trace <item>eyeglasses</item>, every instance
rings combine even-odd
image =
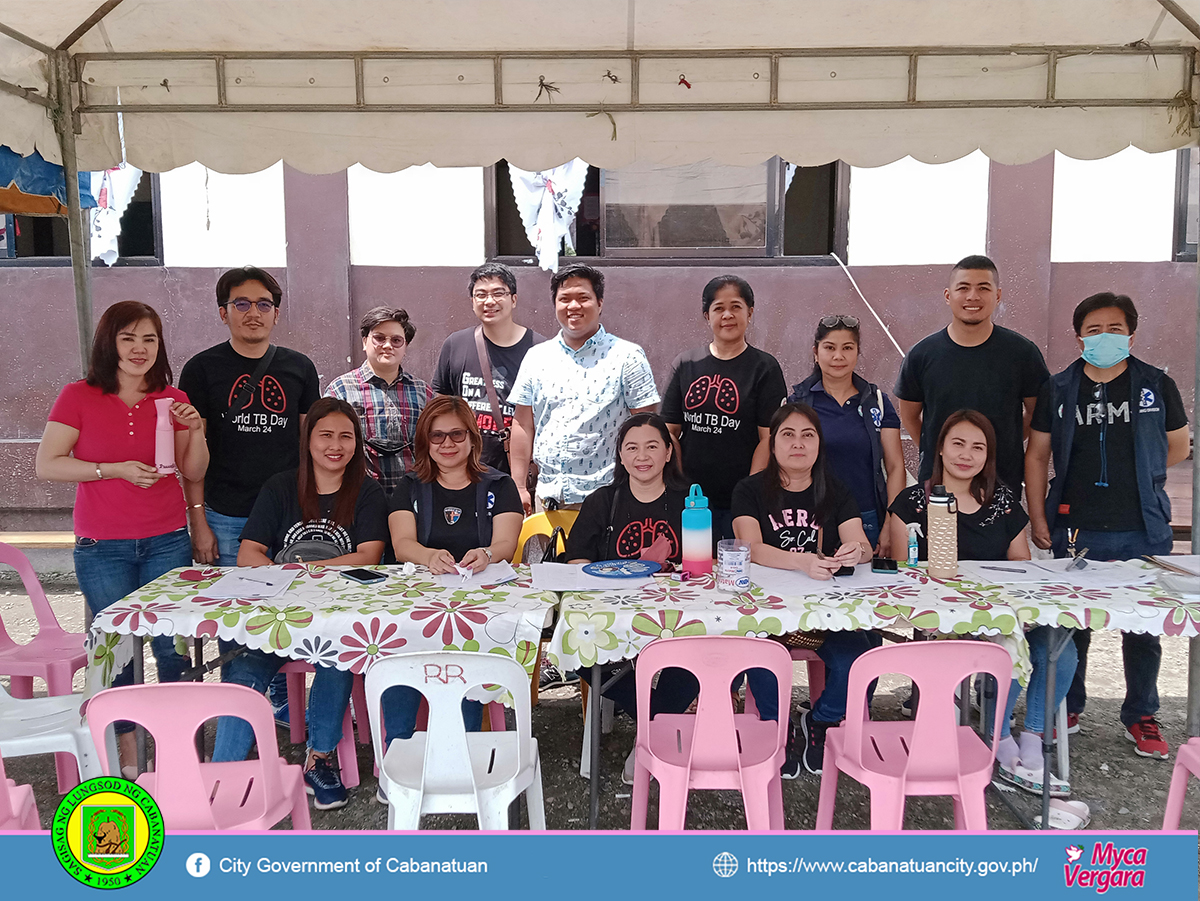
[[[449,431],[431,431],[429,434],[429,440],[432,445],[440,446],[448,439],[457,444],[463,443],[467,438],[469,434],[468,430],[460,428]]]
[[[821,318],[819,322],[820,326],[829,329],[841,327],[852,329],[857,329],[861,323],[858,318],[848,315],[830,315]]]
[[[373,344],[377,347],[393,346],[397,348],[403,347],[406,342],[403,335],[386,336],[381,334],[374,333],[370,335]]]
[[[251,301],[246,299],[237,299],[239,300],[229,301],[228,305],[232,306],[240,313],[248,313],[253,305],[260,313],[267,314],[276,308],[275,302],[268,300]]]
[[[498,301],[502,300],[506,297],[511,296],[511,292],[506,289],[500,289],[489,292],[473,292],[472,296],[474,300],[482,302],[490,298]]]

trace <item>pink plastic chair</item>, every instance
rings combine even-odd
[[[1180,823],[1189,774],[1200,778],[1200,738],[1193,737],[1185,744],[1178,748],[1166,805],[1163,827],[1164,830],[1178,830]]]
[[[360,779],[351,706],[359,715],[360,740],[365,744],[369,742],[369,726],[366,721],[366,703],[362,675],[355,675],[350,702],[345,713],[342,738],[337,747],[337,758],[343,783],[346,788],[354,788],[360,784]],[[280,668],[279,672],[286,673],[290,738],[293,743],[305,742],[305,674],[316,671],[312,665],[301,661],[289,661]],[[365,739],[362,733],[364,726],[367,730]]]
[[[87,664],[87,654],[84,648],[85,633],[68,633],[61,628],[28,559],[20,550],[8,544],[0,543],[0,563],[11,567],[17,571],[32,605],[39,627],[38,633],[26,644],[17,644],[7,633],[0,620],[0,675],[10,676],[10,693],[13,698],[26,699],[33,697],[33,681],[35,677],[45,680],[48,696],[71,695],[73,674]],[[67,754],[56,754],[56,769],[60,793],[65,793],[78,784],[78,771],[73,758]]]
[[[104,740],[105,729],[116,720],[128,720],[144,726],[155,740],[156,771],[142,774],[137,781],[160,804],[167,829],[212,830],[267,830],[291,813],[293,830],[309,830],[311,825],[302,767],[288,764],[278,756],[272,710],[264,696],[244,686],[216,683],[170,683],[126,686],[100,692],[88,703],[87,716],[105,774],[114,775],[119,771],[118,761],[109,759]],[[193,737],[206,721],[225,715],[239,717],[252,726],[258,746],[259,758],[240,762],[200,763]]]
[[[0,758],[0,831],[9,830],[41,830],[40,820],[31,785],[17,785],[14,780],[6,778],[2,758]]]
[[[740,789],[749,830],[782,829],[784,825],[780,769],[784,761],[792,682],[792,663],[786,647],[770,640],[729,636],[698,636],[655,640],[637,657],[637,736],[631,822],[631,829],[645,829],[650,777],[659,781],[659,829],[683,830],[690,789]],[[734,714],[729,687],[735,676],[751,667],[772,671],[778,682],[779,722],[763,721],[753,714]],[[651,682],[656,673],[670,666],[692,671],[701,685],[695,714],[661,714],[649,719]]]
[[[849,716],[845,724],[827,731],[816,830],[831,830],[839,771],[870,787],[872,830],[902,830],[907,795],[950,795],[954,800],[955,824],[958,829],[987,830],[984,791],[992,776],[995,751],[1012,675],[1012,661],[1005,648],[985,642],[952,640],[888,646],[868,651],[855,661],[849,675],[847,711],[861,711],[861,716]],[[919,689],[921,702],[913,722],[872,722],[865,702],[870,681],[889,672],[910,676]],[[959,683],[976,673],[991,673],[998,684],[992,746],[985,744],[969,726],[958,726],[954,692]]]

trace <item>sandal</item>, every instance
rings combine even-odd
[[[1032,794],[1041,795],[1043,791],[1042,772],[1029,769],[1017,763],[1011,768],[1007,767],[1002,764],[998,765],[998,774],[1001,779]],[[1070,796],[1070,783],[1058,778],[1051,774],[1050,787],[1050,797],[1055,798],[1064,798]]]
[[[1083,830],[1090,824],[1090,811],[1087,805],[1080,801],[1065,801],[1061,799],[1055,798],[1050,801],[1049,822],[1049,828],[1061,830]],[[1041,818],[1040,814],[1034,817],[1034,821],[1037,825],[1041,826]]]

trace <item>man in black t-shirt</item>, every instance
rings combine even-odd
[[[236,566],[239,538],[262,484],[277,473],[299,465],[299,439],[302,416],[320,395],[316,367],[306,355],[278,346],[268,368],[252,387],[248,382],[271,347],[269,337],[278,320],[282,292],[274,277],[255,266],[226,271],[215,287],[220,318],[229,329],[230,339],[197,354],[184,365],[179,384],[204,419],[211,460],[204,481],[184,483],[194,555],[197,562]]]
[[[1090,560],[1136,559],[1149,554],[1171,553],[1170,503],[1164,489],[1167,468],[1187,458],[1189,443],[1187,419],[1177,386],[1166,373],[1130,355],[1139,316],[1130,297],[1106,292],[1085,298],[1074,311],[1073,324],[1082,357],[1042,386],[1034,413],[1025,469],[1033,543],[1062,557],[1087,550]],[[1122,637],[1127,692],[1119,715],[1139,756],[1167,759],[1170,751],[1155,718],[1159,705],[1156,685],[1162,653],[1158,635],[1125,632]],[[1078,630],[1074,635],[1079,657],[1075,678],[1067,697],[1069,731],[1075,731],[1086,700],[1085,679],[1090,631]],[[1047,469],[1052,453],[1056,476],[1047,488]]]
[[[749,345],[744,338],[754,311],[754,293],[747,281],[735,275],[723,275],[709,281],[702,292],[702,313],[714,336],[711,343],[680,355],[673,363],[671,375],[665,387],[662,414],[672,434],[680,441],[682,465],[688,478],[702,487],[712,512],[714,541],[733,537],[731,501],[734,486],[749,473],[756,450],[768,440],[769,422],[788,392],[779,362],[772,355]]]
[[[448,337],[442,347],[433,380],[433,388],[436,393],[463,397],[475,412],[478,426],[483,436],[482,462],[504,472],[511,472],[505,440],[512,424],[513,408],[507,399],[522,360],[531,346],[546,340],[543,336],[514,322],[513,315],[518,300],[516,279],[510,268],[500,263],[486,263],[471,273],[468,288],[474,312],[482,325],[459,330]],[[494,387],[503,422],[497,423],[485,384],[475,333],[481,329]]]
[[[997,436],[996,461],[998,477],[1020,497],[1023,472],[1023,447],[1025,432],[1040,388],[1049,375],[1041,351],[1023,335],[994,324],[992,318],[1001,296],[996,266],[987,256],[971,255],[956,263],[944,294],[953,318],[948,327],[918,342],[905,357],[894,390],[902,423],[921,451],[918,482],[930,479],[938,436],[946,417],[961,409],[977,410],[992,422]]]

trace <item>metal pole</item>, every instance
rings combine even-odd
[[[68,213],[68,221],[81,367],[83,374],[87,372],[92,341],[92,303],[89,258],[80,199],[73,110],[70,77],[71,58],[67,52],[59,51],[50,59],[57,110],[54,115],[54,121],[59,140],[64,176]]]
[[[1195,424],[1196,412],[1200,410],[1200,254],[1198,254],[1197,268],[1196,357],[1193,427],[1192,507],[1191,516],[1191,550],[1193,554],[1200,554],[1200,448],[1197,448],[1195,438],[1200,437],[1200,428]],[[1200,736],[1200,637],[1192,637],[1189,642],[1188,688],[1187,703],[1187,726],[1189,737]],[[1193,148],[1191,153],[1199,153],[1200,149]]]

